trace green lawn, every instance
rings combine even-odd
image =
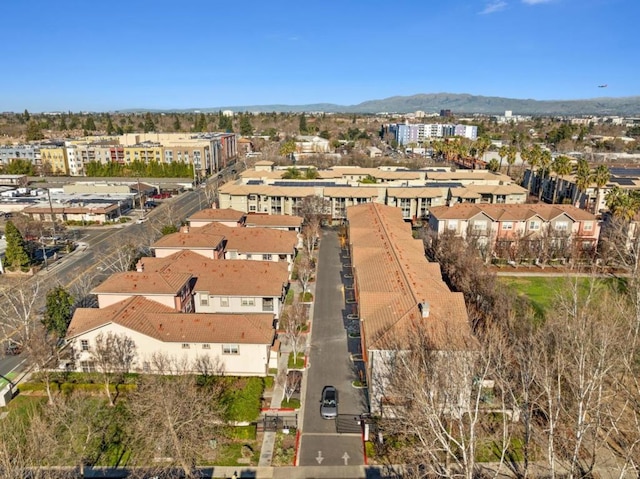
[[[578,281],[579,286],[581,291],[587,291],[590,279],[586,277],[575,278],[559,277],[516,277],[500,276],[498,278],[501,283],[505,284],[516,291],[518,295],[527,297],[536,313],[541,317],[549,310],[557,296],[572,286],[574,281]],[[606,278],[597,280],[599,284],[609,287],[621,287],[619,280]]]
[[[294,361],[293,351],[289,353],[288,362],[288,368],[293,369],[299,369],[304,367],[304,353],[298,353],[297,357]]]
[[[5,377],[13,381],[13,379],[15,379],[17,375],[15,372],[9,372]],[[0,389],[4,388],[8,383],[8,381],[3,378],[0,378]]]

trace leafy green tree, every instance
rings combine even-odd
[[[594,171],[592,175],[592,180],[596,185],[596,201],[594,207],[594,213],[597,213],[597,210],[600,203],[600,193],[602,188],[609,182],[610,178],[610,173],[609,168],[605,165],[599,165]]]
[[[553,195],[552,204],[556,204],[557,195],[559,191],[560,186],[565,176],[569,174],[572,170],[570,158],[563,156],[559,156],[552,162],[551,169],[557,174],[555,189],[554,187]]]
[[[77,129],[79,125],[79,120],[76,116],[72,115],[70,121],[69,125],[69,129],[72,130]]]
[[[62,131],[67,130],[68,128],[64,114],[61,118],[59,128]]]
[[[111,117],[108,114],[107,116],[107,120],[106,131],[108,135],[113,135],[115,132],[115,128],[112,121]]]
[[[21,269],[25,269],[29,266],[31,262],[25,246],[24,238],[12,221],[8,221],[5,226],[5,235],[7,244],[4,261],[5,261],[5,265],[14,270]]]
[[[506,145],[502,145],[498,150],[498,154],[500,158],[499,166],[498,169],[501,169],[503,160],[507,155],[508,151],[508,146]]]
[[[240,123],[240,134],[244,136],[249,136],[253,135],[254,130],[252,125],[248,114],[244,114],[241,116]]]
[[[84,129],[88,131],[96,131],[97,128],[96,127],[95,122],[92,116],[88,116],[84,124]]]
[[[143,125],[143,129],[145,133],[155,131],[155,124],[153,120],[153,118],[150,112],[147,112],[145,116],[144,124]]]
[[[359,183],[364,184],[375,184],[377,183],[377,179],[373,176],[369,174],[367,174],[364,179],[359,180]]]
[[[319,178],[319,174],[316,168],[309,168],[305,171],[305,175],[304,178],[308,180],[311,180]]]
[[[29,122],[29,121],[31,117],[27,109],[25,109],[23,114],[22,117],[24,121],[25,122]]]
[[[324,139],[330,140],[331,136],[328,130],[323,130],[319,132],[318,136]]]
[[[161,231],[162,235],[167,235],[172,234],[178,232],[178,228],[174,225],[173,224],[169,224],[162,227]]]
[[[302,113],[299,119],[299,128],[300,134],[304,135],[308,134],[308,127],[305,114],[303,113]]]
[[[26,159],[13,159],[5,168],[5,172],[8,174],[28,175],[32,176],[35,175],[35,168],[32,162]]]
[[[280,154],[282,155],[290,158],[296,151],[296,144],[294,139],[289,139],[281,144],[279,151]]]
[[[540,180],[540,185],[538,193],[539,200],[541,200],[542,195],[543,191],[543,179],[547,176],[552,162],[552,158],[551,154],[549,150],[542,150],[539,160],[540,160],[540,170],[539,174]]]
[[[233,122],[231,117],[230,116],[226,116],[221,112],[223,111],[219,111],[218,116],[218,129],[222,131],[228,132],[232,132],[233,130]]]
[[[44,138],[39,123],[34,120],[31,120],[27,127],[26,137],[26,141],[35,141],[40,140]]]
[[[302,176],[300,170],[295,167],[290,167],[282,174],[281,178],[284,179],[300,179]]]
[[[508,177],[510,174],[510,170],[513,165],[515,162],[517,154],[517,150],[515,146],[512,145],[507,148],[507,155],[506,155],[508,166],[507,173]]]
[[[64,337],[73,314],[74,299],[64,287],[60,285],[47,291],[46,300],[46,305],[44,315],[42,322],[48,332],[56,334],[58,338]]]
[[[174,115],[173,129],[175,132],[179,132],[181,129],[181,124],[178,116],[176,115]]]
[[[497,159],[493,158],[488,162],[487,168],[489,171],[496,172],[500,169],[500,165]]]

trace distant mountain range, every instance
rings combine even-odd
[[[408,96],[396,96],[383,99],[366,101],[355,105],[341,105],[326,103],[299,105],[285,105],[281,104],[263,105],[225,106],[210,108],[199,108],[176,110],[158,110],[136,109],[124,110],[129,112],[156,111],[186,112],[188,111],[215,112],[222,110],[229,110],[237,112],[316,112],[339,113],[408,113],[420,110],[429,113],[449,109],[455,114],[471,114],[475,113],[501,115],[508,109],[517,115],[640,115],[640,96],[626,97],[606,97],[578,100],[548,100],[518,99],[472,95],[468,94],[438,93],[435,94],[419,94]]]

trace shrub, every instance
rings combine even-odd
[[[267,376],[263,378],[264,389],[272,389],[274,385],[274,377],[272,376]],[[277,368],[275,372],[277,375]]]
[[[307,292],[303,294],[300,294],[300,300],[303,302],[309,302],[313,301],[313,295],[311,292]]]
[[[285,300],[285,304],[288,305],[289,305],[293,304],[294,296],[294,292],[292,288],[290,288],[287,292]]]

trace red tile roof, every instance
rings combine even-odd
[[[141,297],[134,297],[102,309],[90,308],[79,308],[75,312],[67,333],[67,338],[72,338],[110,323],[114,323],[163,342],[174,342],[260,344],[271,345],[275,334],[272,314],[233,314],[177,313],[169,308]]]
[[[486,204],[460,203],[450,207],[444,206],[437,206],[430,209],[430,214],[438,219],[469,219],[482,212],[487,215],[495,221],[524,221],[536,215],[547,221],[552,220],[557,217],[565,214],[577,221],[595,221],[596,217],[592,214],[586,211],[570,205],[532,204]]]
[[[284,215],[271,215],[249,214],[246,216],[245,225],[248,227],[301,227],[304,218],[298,216]]]
[[[241,253],[256,254],[292,254],[298,242],[298,237],[296,231],[287,231],[265,228],[241,228],[229,227],[219,223],[211,223],[199,228],[192,228],[191,231],[195,233],[215,235],[220,235],[225,237],[227,241],[225,248],[226,251],[237,251]]]
[[[412,239],[410,225],[403,221],[400,209],[375,203],[369,203],[348,208],[349,236],[353,254],[352,262],[358,288],[360,314],[367,348],[385,348],[388,340],[406,334],[416,327],[426,330],[436,349],[458,349],[474,347],[475,341],[471,333],[466,309],[462,293],[451,292],[442,280],[439,264],[426,261],[422,240]],[[429,316],[423,319],[419,303],[428,303]]]
[[[287,262],[220,260],[212,260],[187,250],[175,253],[165,258],[144,257],[140,260],[145,272],[180,273],[188,273],[197,278],[194,291],[208,291],[211,295],[230,296],[268,296],[279,297],[282,293],[283,287],[288,281],[289,275]]]
[[[184,272],[145,272],[129,271],[113,274],[102,283],[92,290],[92,294],[121,294],[158,295],[174,295],[180,292],[186,283],[191,279],[192,275]]]
[[[199,211],[195,213],[187,219],[192,220],[228,221],[241,222],[245,215],[245,213],[229,208],[222,209],[208,208]]]

